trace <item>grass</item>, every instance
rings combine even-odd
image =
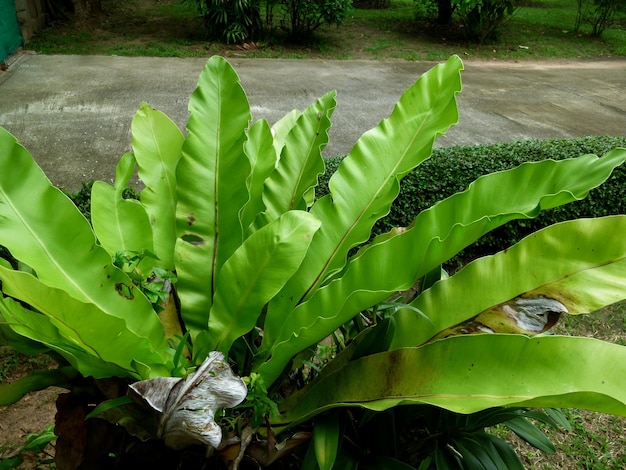
[[[254,44],[253,48],[245,48],[240,45],[226,45],[208,40],[205,36],[201,22],[193,8],[180,0],[131,0],[127,2],[116,0],[103,0],[104,17],[99,27],[83,31],[77,30],[68,22],[58,22],[41,32],[25,46],[29,49],[48,54],[95,54],[137,56],[207,57],[213,55],[276,58],[443,60],[453,54],[458,54],[465,58],[518,60],[560,58],[602,58],[626,55],[626,13],[619,14],[614,25],[606,30],[601,39],[589,37],[590,26],[584,24],[578,32],[572,31],[576,16],[576,2],[569,0],[526,0],[506,24],[498,40],[488,44],[478,45],[466,41],[457,22],[447,26],[438,25],[433,19],[434,11],[423,6],[417,7],[413,0],[392,0],[389,8],[381,10],[351,9],[340,27],[323,27],[316,31],[314,38],[305,44],[288,44],[275,37]]]
[[[626,468],[626,418],[601,414],[583,410],[563,410],[572,427],[572,431],[554,430],[542,425],[538,425],[557,447],[557,452],[551,455],[542,453],[527,444],[500,425],[493,431],[499,436],[511,443],[527,468],[541,470],[555,469],[606,470],[621,470]],[[626,346],[626,301],[612,305],[590,315],[570,316],[561,319],[555,330],[559,334],[591,337]]]
[[[0,382],[4,381],[14,370],[18,367],[20,359],[20,355],[16,351],[12,350],[6,350],[6,351],[2,348],[0,348]]]

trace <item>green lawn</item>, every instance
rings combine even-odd
[[[338,27],[321,27],[311,41],[304,44],[287,44],[277,35],[244,47],[220,44],[205,37],[202,24],[195,10],[179,0],[143,1],[136,0],[122,3],[117,0],[103,0],[104,19],[100,27],[82,31],[74,29],[70,24],[58,22],[31,40],[25,47],[43,53],[170,56],[183,57],[221,55],[232,56],[343,59],[375,59],[442,60],[454,53],[466,58],[521,60],[525,59],[568,58],[605,58],[626,55],[626,13],[620,13],[612,27],[607,29],[601,39],[589,36],[592,27],[585,23],[578,32],[573,31],[576,15],[576,2],[572,0],[532,0],[524,2],[505,25],[498,40],[480,45],[466,41],[458,22],[445,26],[438,25],[433,19],[433,11],[417,7],[412,0],[392,0],[389,8],[381,10],[351,9],[344,23]]]

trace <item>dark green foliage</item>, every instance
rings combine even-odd
[[[403,179],[399,196],[387,216],[379,221],[374,228],[374,235],[385,233],[395,226],[408,226],[418,213],[446,197],[463,190],[473,181],[482,175],[511,168],[528,161],[539,161],[550,158],[557,160],[571,158],[590,153],[601,155],[617,147],[626,147],[626,137],[587,137],[578,139],[533,140],[494,144],[485,146],[457,146],[433,150],[432,157]],[[606,183],[591,192],[587,198],[578,202],[543,212],[535,219],[513,221],[485,236],[462,252],[454,259],[451,266],[456,267],[469,260],[505,249],[531,233],[554,223],[584,217],[593,217],[626,213],[626,170],[622,167],[617,169]],[[82,189],[74,193],[68,194],[87,219],[90,219],[90,205],[91,183],[83,183]],[[326,172],[320,178],[316,197],[321,197],[328,193],[328,181],[341,161],[341,157],[326,159]],[[138,199],[138,193],[129,187],[123,197]],[[10,254],[0,246],[0,257],[11,260]]]
[[[204,21],[205,28],[210,37],[229,43],[239,43],[257,38],[260,34],[262,30],[261,9],[261,2],[257,0],[187,0],[195,5]]]
[[[196,6],[205,24],[206,31],[211,37],[227,43],[240,43],[269,36],[278,28],[286,32],[289,38],[297,40],[307,39],[315,29],[324,24],[330,25],[342,23],[353,0],[185,0]]]
[[[453,8],[463,25],[465,34],[468,39],[481,43],[487,40],[496,39],[501,31],[502,26],[516,10],[512,0],[453,0],[452,4]]]
[[[508,443],[489,432],[489,428],[501,423],[513,430],[522,440],[546,453],[555,453],[555,447],[546,435],[534,423],[542,423],[554,429],[571,430],[571,426],[561,411],[556,409],[538,411],[519,408],[493,408],[470,414],[460,414],[441,409],[434,406],[409,405],[379,412],[355,409],[335,411],[344,438],[338,461],[350,463],[338,468],[381,469],[435,469],[439,470],[489,468],[524,469],[523,464]]]
[[[591,35],[595,37],[600,37],[605,29],[611,25],[616,12],[626,10],[626,0],[577,0],[577,16],[574,29],[578,31],[583,21],[589,23],[592,28]]]
[[[626,138],[614,137],[587,137],[579,139],[557,140],[531,140],[480,146],[458,146],[434,150],[432,157],[403,179],[399,196],[387,216],[378,222],[374,229],[374,234],[385,233],[393,227],[409,225],[420,211],[457,192],[464,190],[473,181],[482,175],[511,168],[528,161],[539,161],[551,158],[557,160],[576,157],[590,153],[601,155],[617,147],[626,147]],[[512,221],[487,235],[458,255],[449,267],[456,267],[469,260],[505,249],[535,231],[554,223],[573,219],[626,213],[626,169],[619,167],[607,182],[591,192],[586,199],[541,213],[536,219]],[[320,179],[318,198],[328,193],[328,178],[336,169],[342,158],[327,159],[327,171]]]
[[[282,11],[280,23],[281,28],[286,31],[290,38],[299,40],[306,39],[315,30],[320,26],[325,24],[330,26],[334,24],[338,25],[342,23],[353,0],[278,0],[277,11]]]

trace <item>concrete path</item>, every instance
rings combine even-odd
[[[117,159],[130,148],[130,122],[142,100],[169,115],[182,129],[187,119],[187,100],[207,59],[85,56],[51,56],[20,54],[0,77],[0,124],[16,136],[31,152],[54,183],[73,190],[79,188],[81,182],[96,179],[112,180]],[[560,61],[552,62],[466,62],[463,74],[464,89],[459,97],[460,123],[436,143],[440,146],[487,143],[532,138],[560,138],[602,135],[626,136],[626,60],[596,61]],[[390,61],[383,62],[258,59],[229,59],[240,76],[252,107],[253,118],[266,118],[272,123],[294,108],[303,109],[329,90],[338,90],[338,103],[325,156],[346,154],[360,135],[386,117],[403,91],[434,63]]]

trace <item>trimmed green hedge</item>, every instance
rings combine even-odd
[[[459,146],[435,149],[431,158],[422,164],[402,180],[400,194],[386,217],[378,222],[374,228],[374,234],[384,233],[396,226],[407,226],[420,211],[455,193],[466,189],[468,185],[482,175],[511,168],[528,161],[539,161],[551,158],[557,160],[576,157],[585,154],[602,155],[617,147],[626,147],[626,137],[603,137],[572,139],[544,140],[529,140],[478,146]],[[626,214],[626,168],[620,166],[606,183],[591,192],[586,199],[541,213],[536,219],[512,221],[488,234],[459,254],[447,268],[454,268],[474,258],[494,253],[510,246],[532,232],[557,222],[578,218],[602,216],[616,214]],[[326,172],[320,179],[319,198],[328,192],[328,180],[341,161],[339,157],[327,160]]]
[[[420,211],[443,199],[467,188],[469,184],[482,175],[511,168],[528,161],[538,161],[550,158],[557,160],[593,153],[600,156],[617,147],[626,147],[626,137],[588,137],[579,139],[531,140],[480,146],[456,146],[434,150],[432,157],[402,179],[400,194],[389,214],[374,226],[374,235],[384,233],[397,226],[407,226]],[[474,258],[494,253],[510,246],[532,232],[557,222],[578,218],[620,214],[626,214],[626,168],[620,166],[605,184],[592,191],[586,199],[541,213],[536,219],[512,221],[488,234],[462,252],[446,267],[451,270]],[[68,195],[89,220],[91,183],[86,183],[78,192]],[[320,197],[328,193],[328,180],[341,161],[341,157],[326,159],[326,173],[321,176],[317,196]],[[10,255],[0,246],[0,257],[11,259]],[[137,193],[129,189],[124,197],[138,197]]]

